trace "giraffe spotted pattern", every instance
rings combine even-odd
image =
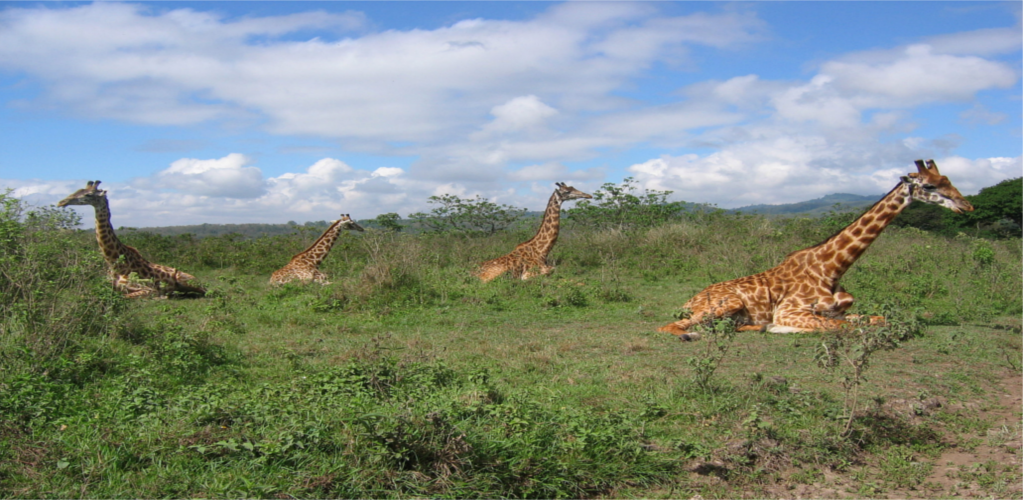
[[[488,282],[508,272],[515,278],[525,280],[540,274],[549,275],[555,268],[547,262],[547,256],[557,241],[561,209],[561,204],[565,201],[577,199],[592,199],[591,195],[559,182],[547,205],[539,230],[533,238],[516,246],[514,250],[507,255],[482,263],[475,274],[484,282]]]
[[[115,233],[110,220],[110,211],[106,190],[99,190],[100,180],[88,182],[86,188],[81,189],[57,203],[59,207],[74,205],[91,205],[95,209],[97,241],[108,265],[109,277],[115,288],[129,298],[158,297],[174,293],[197,295],[205,295],[206,289],[197,284],[195,277],[171,267],[147,262],[136,249],[120,242]]]
[[[278,285],[297,280],[303,282],[314,282],[324,285],[330,284],[325,274],[319,270],[319,266],[329,253],[342,230],[348,230],[365,231],[347,214],[342,214],[340,219],[334,221],[316,241],[305,250],[292,257],[288,264],[274,272],[269,280],[271,284]]]
[[[691,332],[693,327],[709,317],[729,317],[735,320],[739,330],[765,330],[775,333],[785,333],[840,329],[848,323],[843,313],[853,305],[854,297],[839,286],[839,280],[892,220],[914,200],[942,206],[958,213],[974,210],[972,206],[939,170],[933,161],[916,160],[918,172],[903,176],[897,186],[855,221],[821,244],[791,253],[780,265],[761,273],[711,285],[686,302],[683,307],[691,312],[689,317],[662,327],[658,330],[676,335],[683,340],[699,339],[699,334]]]

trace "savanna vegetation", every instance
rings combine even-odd
[[[0,198],[0,491],[4,498],[74,497],[665,497],[787,497],[805,486],[855,497],[945,497],[968,491],[993,497],[1020,497],[1020,424],[999,427],[983,410],[996,406],[1005,379],[1021,375],[1022,250],[1020,236],[960,233],[949,235],[908,227],[890,227],[843,279],[858,301],[852,313],[886,315],[887,327],[856,326],[842,333],[791,335],[732,332],[727,323],[709,324],[703,341],[686,343],[656,332],[691,295],[709,284],[772,268],[789,252],[820,242],[856,215],[837,212],[822,218],[770,218],[665,204],[664,192],[639,192],[625,183],[569,211],[554,255],[555,274],[523,282],[503,278],[483,286],[471,273],[475,264],[503,254],[533,234],[535,221],[494,230],[474,222],[413,234],[403,231],[397,214],[385,214],[378,229],[342,234],[321,268],[334,284],[268,286],[269,275],[319,234],[315,229],[259,238],[172,236],[125,230],[121,238],[151,260],[193,273],[210,289],[205,298],[127,301],[111,291],[92,232],[79,230],[75,211],[28,207],[8,194]],[[943,472],[942,452],[982,447],[1016,455],[1016,464],[993,461]]]

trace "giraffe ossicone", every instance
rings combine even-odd
[[[319,270],[319,266],[329,253],[342,230],[348,230],[365,231],[362,227],[350,218],[349,214],[342,214],[340,219],[334,221],[317,240],[305,250],[293,256],[287,264],[273,273],[270,279],[270,284],[279,285],[297,280],[306,283],[311,281],[324,285],[330,284],[325,274]]]
[[[535,236],[529,240],[520,244],[509,254],[482,263],[475,274],[484,282],[488,282],[510,271],[514,278],[526,280],[539,274],[548,275],[554,270],[554,266],[548,263],[547,256],[557,241],[561,209],[561,204],[566,201],[578,199],[592,199],[591,195],[580,191],[562,182],[557,182],[555,190],[549,200],[540,226]]]
[[[161,297],[174,293],[202,296],[206,293],[205,288],[198,284],[195,277],[171,267],[147,262],[136,249],[120,242],[115,233],[110,220],[110,212],[107,191],[98,189],[100,181],[87,181],[86,187],[78,190],[56,204],[60,207],[75,205],[90,205],[94,207],[96,222],[96,235],[99,246],[108,265],[109,277],[114,287],[128,298]]]
[[[708,318],[733,318],[739,330],[760,330],[775,333],[789,333],[839,329],[845,327],[853,317],[843,315],[854,303],[853,296],[842,289],[838,281],[892,220],[914,200],[945,207],[957,213],[972,211],[973,207],[938,169],[934,161],[916,160],[917,171],[901,177],[900,183],[855,221],[820,244],[791,253],[777,266],[761,273],[711,285],[686,302],[683,307],[691,312],[688,317],[661,327],[658,331],[674,334],[682,340],[695,340],[701,337],[692,328]],[[876,322],[882,319],[874,316],[871,321]]]

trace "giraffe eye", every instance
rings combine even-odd
[[[923,183],[922,188],[928,191],[933,191],[937,188],[933,185],[929,184],[924,184]]]

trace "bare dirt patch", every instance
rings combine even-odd
[[[942,411],[960,411],[977,408],[976,418],[991,423],[985,431],[966,436],[948,431],[944,439],[951,445],[936,459],[926,461],[931,463],[931,472],[919,486],[911,488],[893,488],[876,479],[878,472],[877,464],[869,466],[864,474],[837,473],[826,469],[822,471],[816,481],[810,484],[796,484],[792,481],[784,481],[767,489],[767,495],[779,498],[864,498],[915,499],[961,497],[970,498],[1011,498],[1018,499],[1022,497],[1022,452],[1021,429],[1022,407],[1022,377],[1018,373],[1001,378],[997,402],[992,404],[970,403],[937,410]]]
[[[974,497],[996,495],[1003,498],[1022,498],[1021,471],[1022,466],[1021,451],[1022,378],[1019,374],[1002,379],[998,403],[989,408],[980,410],[980,416],[994,423],[974,446],[959,446],[945,451],[934,463],[932,474],[926,479],[925,484],[945,496]]]

